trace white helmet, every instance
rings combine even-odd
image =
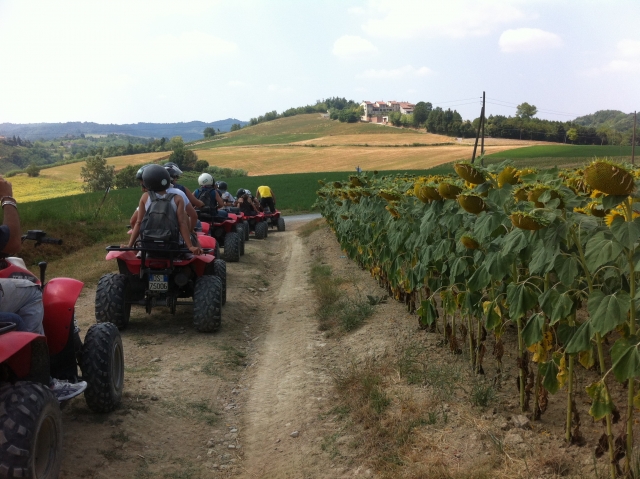
[[[211,186],[214,184],[214,180],[212,176],[210,174],[206,173],[202,173],[198,178],[198,182],[200,186]]]

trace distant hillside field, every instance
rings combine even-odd
[[[115,170],[117,171],[129,165],[141,165],[168,158],[171,152],[155,152],[153,153],[146,153],[135,155],[131,155],[107,158],[107,164],[115,166]],[[82,181],[80,174],[81,168],[85,165],[85,161],[84,161],[41,170],[40,177],[68,181]]]
[[[211,122],[196,121],[172,123],[149,123],[141,122],[133,124],[102,124],[90,122],[44,123],[23,124],[0,123],[0,136],[19,136],[24,139],[34,140],[60,138],[66,135],[80,136],[80,134],[89,135],[97,135],[120,134],[148,138],[156,138],[182,136],[185,141],[190,141],[202,138],[204,129],[210,127],[223,131],[229,131],[232,124],[237,123],[245,126],[246,122],[232,118]]]

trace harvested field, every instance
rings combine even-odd
[[[404,147],[393,148],[385,147],[325,147],[319,148],[296,146],[259,146],[261,147],[223,148],[196,151],[198,158],[208,161],[210,165],[222,166],[247,170],[250,176],[289,173],[340,171],[352,171],[358,165],[365,170],[425,169],[460,159],[471,159],[473,148],[469,146],[441,146],[408,148]],[[489,146],[485,151],[492,153],[512,148],[508,146]]]
[[[399,145],[406,146],[411,146],[414,144],[424,145],[431,144],[441,144],[445,143],[454,144],[456,139],[448,136],[419,132],[406,133],[401,135],[395,133],[378,133],[376,134],[366,133],[347,135],[332,135],[308,140],[300,141],[294,144],[330,146],[339,145],[344,146],[348,145],[367,146],[395,146]]]
[[[146,163],[154,162],[164,158],[167,159],[171,152],[164,152],[142,153],[142,154],[122,156],[107,158],[107,165],[114,165],[117,171],[129,165],[142,165]],[[81,169],[85,164],[84,160],[79,162],[41,170],[40,177],[51,178],[70,181],[82,181],[80,174]]]

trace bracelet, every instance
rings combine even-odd
[[[13,202],[16,202],[16,199],[11,196],[5,196],[1,198],[0,199],[0,203],[5,201],[5,200]]]
[[[7,204],[8,205],[12,206],[17,209],[17,205],[15,201],[11,201],[7,200],[1,202],[1,206],[4,208]]]

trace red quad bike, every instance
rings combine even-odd
[[[268,224],[270,228],[276,227],[277,231],[281,232],[285,231],[285,221],[283,217],[281,217],[281,213],[277,209],[273,212],[272,212],[265,208],[264,215],[267,220]]]
[[[95,314],[98,323],[112,322],[121,330],[125,329],[129,322],[132,304],[143,305],[149,315],[156,305],[166,305],[174,315],[178,305],[193,305],[193,322],[195,329],[201,332],[214,332],[221,326],[221,307],[226,301],[226,262],[214,257],[215,239],[200,235],[198,238],[205,254],[197,256],[191,254],[187,248],[156,250],[142,247],[139,242],[132,248],[123,248],[116,246],[108,246],[106,260],[117,259],[119,273],[110,273],[103,276],[98,283],[95,301]],[[185,302],[184,298],[193,298]]]
[[[206,212],[198,211],[198,217],[201,221],[203,233],[213,237],[220,244],[224,250],[224,259],[228,262],[238,262],[244,253],[245,232],[244,231],[245,226],[239,216],[233,213],[228,213],[228,218],[220,222],[214,221],[216,218]]]
[[[248,227],[249,225],[249,230],[255,232],[255,239],[266,239],[268,235],[268,222],[267,218],[264,213],[260,212],[253,216],[244,215],[244,218],[247,222]]]
[[[0,478],[30,477],[44,479],[58,478],[62,457],[62,420],[59,403],[49,388],[50,376],[75,382],[79,380],[78,365],[82,372],[82,379],[89,383],[84,395],[87,405],[95,412],[103,413],[113,411],[121,402],[124,380],[124,359],[121,338],[115,325],[107,323],[90,326],[82,344],[74,315],[75,304],[83,286],[82,282],[69,278],[54,278],[45,284],[46,263],[40,262],[40,279],[36,278],[26,267],[22,259],[13,257],[1,257],[0,262],[0,278],[28,279],[42,286],[44,310],[43,324],[45,335],[15,331],[14,323],[0,323]],[[61,244],[61,241],[46,237],[46,233],[31,229],[22,239],[35,241],[36,246],[44,243]]]

